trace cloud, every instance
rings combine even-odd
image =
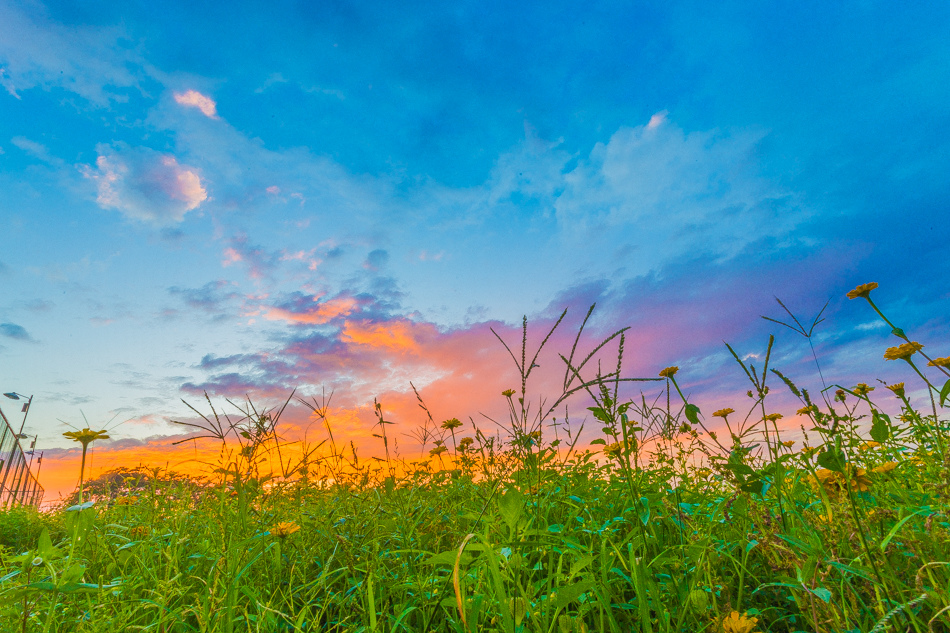
[[[309,306],[297,304],[291,306],[267,308],[264,312],[264,318],[271,320],[280,320],[292,323],[311,325],[322,325],[340,317],[346,316],[354,312],[360,304],[356,298],[348,296],[341,296],[324,301],[320,301],[318,297],[312,297],[313,305]]]
[[[389,255],[387,251],[382,249],[375,249],[368,254],[363,264],[364,269],[374,272],[378,272],[389,260]]]
[[[233,290],[234,284],[224,280],[217,280],[205,284],[199,288],[185,288],[174,286],[167,288],[168,293],[183,300],[185,304],[191,308],[203,311],[213,315],[217,318],[222,319],[232,315],[234,311],[232,304],[235,299],[241,296],[237,291]]]
[[[60,87],[79,95],[97,106],[107,106],[110,102],[125,100],[128,88],[139,89],[141,84],[151,76],[150,68],[133,45],[122,27],[99,27],[83,25],[62,25],[50,21],[38,3],[0,3],[0,85],[13,97],[20,98],[19,92],[35,87]]]
[[[193,89],[189,89],[183,93],[175,92],[173,96],[175,101],[179,104],[188,107],[196,108],[209,118],[213,119],[217,119],[216,102],[209,97]]]
[[[27,341],[34,341],[25,328],[17,324],[6,322],[8,323],[0,323],[0,336],[2,336],[16,340]]]
[[[181,222],[187,212],[197,209],[209,196],[196,167],[180,164],[174,156],[157,152],[146,148],[130,148],[122,144],[115,147],[100,146],[95,168],[84,166],[82,170],[85,177],[95,182],[98,190],[97,201],[102,208],[116,209],[128,218],[157,225],[166,225]]]
[[[11,143],[29,155],[45,163],[57,166],[64,164],[61,159],[51,156],[47,147],[40,143],[33,141],[22,136],[16,136],[11,139]]]
[[[664,112],[653,116],[647,125],[617,130],[606,143],[600,143],[572,170],[565,172],[552,206],[565,235],[585,238],[597,232],[633,229],[635,244],[641,248],[640,262],[666,260],[696,249],[719,256],[732,257],[746,245],[760,237],[783,235],[809,215],[796,205],[792,193],[760,176],[756,150],[766,132],[753,130],[686,132],[668,121]]]
[[[245,264],[248,269],[248,276],[254,280],[261,280],[270,275],[277,265],[281,258],[281,254],[277,252],[268,252],[263,247],[249,243],[247,235],[237,235],[230,240],[230,246],[223,251],[224,258],[221,263],[225,267],[241,263]]]

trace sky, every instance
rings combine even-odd
[[[563,2],[278,2],[270,3],[0,2],[0,389],[35,397],[25,428],[45,455],[40,478],[53,498],[75,485],[79,450],[61,435],[72,428],[110,428],[112,439],[94,444],[96,468],[144,463],[194,468],[172,443],[187,429],[171,421],[195,419],[186,402],[204,412],[249,398],[259,406],[332,392],[337,432],[371,455],[380,450],[372,432],[374,397],[399,427],[406,456],[418,448],[407,433],[422,419],[410,381],[438,421],[453,417],[489,426],[507,407],[500,391],[517,385],[515,365],[491,330],[518,347],[523,316],[535,346],[565,308],[569,314],[546,347],[531,394],[555,394],[562,361],[590,304],[597,306],[581,341],[582,350],[626,326],[624,375],[650,378],[667,365],[681,366],[679,381],[705,412],[740,402],[748,386],[723,341],[754,363],[774,333],[773,363],[802,383],[821,388],[808,340],[760,317],[786,318],[775,297],[806,322],[828,304],[812,341],[828,383],[904,379],[907,369],[882,360],[883,349],[895,342],[865,303],[844,298],[855,285],[875,281],[878,305],[936,356],[949,355],[950,47],[950,6],[939,3]],[[309,423],[306,408],[295,402],[286,415],[287,436],[299,437]],[[16,427],[21,420],[18,403],[0,398],[0,407]],[[641,383],[627,394],[656,391],[659,384]]]

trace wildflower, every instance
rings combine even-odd
[[[872,472],[883,474],[891,471],[897,468],[898,464],[894,462],[885,462],[879,466],[872,469]]]
[[[453,419],[445,420],[441,425],[442,428],[448,430],[453,430],[462,426],[462,422],[455,418],[451,418]]]
[[[816,407],[813,405],[809,405],[811,406],[806,406],[799,409],[796,412],[797,415],[809,415],[815,412]]]
[[[515,391],[514,389],[507,389],[502,392],[503,397],[510,398],[514,395]]]
[[[850,299],[861,298],[869,298],[870,292],[878,287],[878,283],[872,282],[870,283],[862,284],[847,293],[847,297]]]
[[[79,431],[64,432],[63,436],[72,440],[78,442],[82,445],[82,456],[79,485],[80,493],[80,501],[82,500],[83,494],[84,472],[88,445],[94,441],[102,439],[110,439],[105,430],[93,431],[87,427]]]
[[[752,633],[758,621],[757,617],[751,617],[746,614],[741,614],[736,611],[732,611],[729,615],[724,618],[721,625],[721,629],[723,633]]]
[[[886,387],[899,397],[904,397],[905,393],[905,386],[903,382],[899,383],[892,385],[886,385]]]
[[[874,441],[868,441],[863,443],[858,447],[860,451],[864,451],[879,447],[881,443]]]
[[[435,457],[439,455],[448,451],[445,445],[439,445],[430,450],[429,455]]]
[[[714,412],[713,415],[715,417],[721,417],[724,419],[726,419],[728,415],[734,413],[734,409],[730,408],[724,408]]]
[[[616,459],[620,457],[622,449],[622,445],[618,442],[615,442],[610,444],[605,445],[603,452],[607,457]]]
[[[837,389],[835,393],[835,399],[841,402],[845,402],[847,396],[846,392],[842,389]]]
[[[672,378],[680,369],[676,366],[670,366],[660,371],[658,375],[661,377]]]
[[[99,431],[93,431],[88,428],[84,428],[82,431],[72,431],[63,433],[64,437],[71,439],[82,444],[84,448],[88,446],[88,444],[96,440],[103,439],[109,439],[109,436],[105,430]]]
[[[785,441],[781,442],[782,446],[786,447],[787,448],[791,448],[795,443],[795,441]]]
[[[939,357],[941,358],[936,358],[928,362],[928,366],[939,367],[950,367],[950,357]]]
[[[141,540],[149,536],[150,530],[147,526],[142,525],[138,525],[133,527],[129,531],[129,537],[134,540]]]
[[[268,531],[273,535],[281,539],[283,539],[296,532],[300,529],[300,526],[293,522],[278,522]]]
[[[858,396],[865,396],[876,388],[871,387],[865,383],[858,383],[853,390]]]
[[[469,437],[465,437],[460,440],[459,445],[460,450],[464,451],[468,449],[474,442],[473,438]]]
[[[764,416],[764,420],[774,422],[778,420],[783,418],[783,415],[779,413],[773,413]]]
[[[921,350],[924,346],[917,342],[910,342],[908,343],[904,343],[898,346],[889,348],[885,351],[884,358],[886,360],[896,360],[900,359],[909,361],[910,357],[917,352]]]
[[[851,489],[858,492],[864,492],[869,490],[872,482],[867,476],[867,472],[864,468],[859,468],[849,465],[847,469],[847,474],[832,471],[825,469],[818,469],[815,474],[816,479],[813,483],[823,487],[827,493],[834,495],[845,490],[850,485]]]
[[[749,398],[753,398],[754,396],[752,391],[750,390],[747,391],[747,395]]]
[[[115,500],[115,504],[121,506],[134,505],[138,500],[138,496],[125,496],[121,497],[117,497]]]

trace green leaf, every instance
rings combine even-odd
[[[593,413],[595,417],[603,422],[608,423],[612,422],[612,421],[607,411],[600,407],[589,407],[588,409]]]
[[[506,494],[499,498],[498,504],[502,517],[508,526],[513,532],[522,516],[525,500],[523,495],[519,490],[512,488]]]
[[[828,448],[817,456],[817,460],[818,464],[827,469],[836,472],[843,473],[846,465],[846,458],[844,454],[840,449],[832,448]]]
[[[597,444],[602,445],[606,445],[606,441],[602,438],[598,438],[591,441],[591,445]]]
[[[910,520],[916,516],[923,514],[929,511],[927,507],[905,517],[893,526],[885,538],[881,541],[880,546],[881,552],[885,551],[889,543],[900,529],[904,525]]]
[[[74,583],[80,580],[86,569],[84,565],[77,563],[71,566],[65,571],[62,574],[59,579],[59,584],[62,586],[70,583]]]
[[[646,526],[649,522],[651,514],[650,507],[650,500],[646,497],[641,497],[640,502],[640,507],[638,513],[639,518],[642,524]]]
[[[944,406],[945,402],[950,394],[950,378],[946,383],[945,383],[940,392],[940,402],[941,406]]]
[[[822,587],[817,587],[811,588],[806,586],[805,588],[809,590],[808,591],[822,599],[825,603],[829,603],[832,596],[831,592],[827,589]]]
[[[699,424],[699,419],[700,411],[699,407],[693,404],[687,404],[685,408],[685,414],[688,420],[694,425]]]
[[[566,607],[572,602],[578,599],[584,593],[591,589],[595,581],[591,578],[585,578],[576,583],[558,588],[554,597],[554,610]]]
[[[876,409],[873,413],[873,420],[870,432],[871,437],[874,441],[882,443],[888,439],[890,434],[890,430],[886,420]]]

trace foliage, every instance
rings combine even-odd
[[[384,460],[359,460],[355,447],[335,444],[326,400],[307,403],[326,428],[327,439],[292,460],[277,431],[280,413],[243,406],[239,417],[221,414],[213,406],[200,428],[222,448],[213,480],[198,483],[158,472],[124,473],[89,483],[89,501],[54,514],[66,530],[24,531],[3,557],[0,578],[0,631],[440,631],[573,632],[790,631],[947,631],[950,608],[950,468],[942,382],[947,376],[945,358],[914,364],[922,346],[892,352],[930,394],[921,412],[902,386],[876,392],[900,402],[900,416],[887,416],[867,384],[823,388],[817,399],[770,365],[771,339],[760,370],[735,357],[751,384],[749,413],[738,423],[732,409],[719,410],[716,430],[678,386],[684,372],[667,367],[657,379],[664,395],[656,400],[620,398],[624,333],[619,331],[585,357],[575,346],[566,357],[563,393],[548,402],[528,395],[532,367],[526,322],[519,354],[506,345],[521,374],[521,384],[501,395],[509,404],[508,437],[488,434],[472,420],[435,422],[429,414],[415,434],[430,458],[412,464],[389,456],[390,422],[377,402],[377,431],[388,451]],[[806,445],[796,448],[767,397],[774,376],[800,401]],[[591,415],[601,429],[592,451],[577,449],[579,430],[560,409],[574,393],[592,398]],[[617,365],[606,374],[590,360],[610,341],[617,343]],[[867,284],[853,291],[876,310]],[[16,520],[0,514],[0,527]]]

